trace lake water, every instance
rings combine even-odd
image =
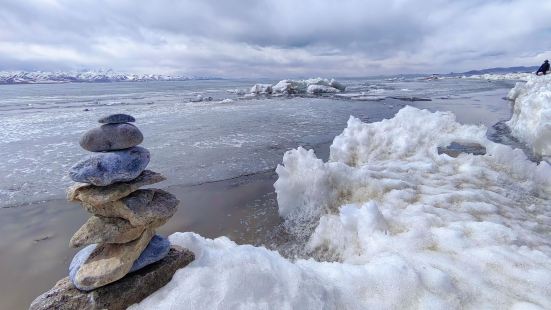
[[[179,211],[159,232],[165,234],[180,231],[194,231],[206,237],[228,236],[238,243],[262,244],[277,249],[283,244],[275,194],[272,185],[276,179],[273,171],[286,151],[299,146],[315,149],[321,158],[327,158],[328,147],[335,135],[341,133],[350,115],[360,118],[365,123],[393,117],[405,104],[432,110],[445,110],[454,112],[459,122],[491,126],[511,117],[511,103],[503,99],[515,82],[459,79],[427,80],[416,78],[341,79],[347,87],[345,94],[317,96],[262,96],[252,97],[243,95],[255,82],[276,83],[271,80],[258,81],[236,80],[36,85],[0,85],[0,222],[0,266],[2,270],[0,309],[25,309],[35,296],[46,290],[67,274],[67,267],[76,250],[69,248],[68,240],[88,216],[79,205],[64,201],[65,189],[72,183],[67,174],[68,168],[87,153],[78,146],[78,139],[83,132],[98,125],[97,118],[113,113],[127,113],[134,116],[145,137],[142,145],[151,151],[150,169],[164,174],[169,180],[157,185],[175,194],[182,202]],[[490,131],[496,140],[514,142],[504,138],[499,128]],[[198,95],[212,100],[196,102]]]

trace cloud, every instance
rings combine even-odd
[[[90,0],[76,1],[67,0],[29,1],[7,0],[2,2],[0,15],[0,70],[34,69],[43,70],[91,68],[110,68],[127,72],[172,73],[234,77],[273,76],[361,76],[387,73],[448,72],[495,66],[536,65],[550,53],[551,27],[551,2],[536,0],[429,0],[425,1],[405,0],[339,0],[301,0],[224,0],[94,1]]]

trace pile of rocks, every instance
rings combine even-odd
[[[77,183],[68,190],[69,201],[78,201],[92,216],[71,238],[70,245],[74,247],[86,246],[75,255],[69,267],[69,280],[65,279],[61,281],[50,291],[37,298],[30,309],[70,309],[65,306],[61,308],[56,303],[70,295],[71,300],[87,303],[90,309],[101,308],[107,305],[109,309],[121,309],[144,298],[169,281],[175,271],[193,261],[193,254],[187,250],[171,248],[169,240],[155,233],[155,229],[167,222],[175,213],[179,202],[171,193],[158,189],[140,189],[141,187],[157,183],[165,179],[162,175],[145,169],[150,159],[149,150],[138,146],[143,140],[143,136],[139,129],[130,123],[136,121],[133,117],[123,114],[114,114],[99,120],[102,125],[85,133],[79,143],[84,149],[95,153],[85,158],[73,166],[70,171],[70,177]],[[125,288],[135,293],[130,299],[127,293],[123,299],[112,292],[114,288]],[[137,275],[132,274],[151,264],[156,265]],[[172,267],[167,269],[166,264],[166,258]]]

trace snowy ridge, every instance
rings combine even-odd
[[[61,72],[48,72],[36,71],[30,72],[20,71],[14,72],[0,71],[0,84],[36,84],[77,82],[81,83],[88,82],[121,82],[144,81],[176,81],[196,79],[214,79],[212,78],[204,78],[180,76],[161,75],[151,74],[130,74],[118,73],[111,70],[102,70],[98,71]]]
[[[512,118],[506,123],[511,129],[513,135],[519,138],[530,146],[535,154],[542,156],[551,156],[551,75],[543,76],[537,76],[533,75],[528,78],[526,83],[517,83],[513,89],[508,93],[508,98],[514,101],[514,109]]]
[[[224,237],[211,240],[192,233],[175,233],[170,238],[172,243],[190,248],[197,256],[194,262],[176,273],[170,283],[131,309],[219,308],[262,309],[532,309],[551,308],[551,239],[548,232],[551,215],[551,167],[545,161],[539,164],[529,161],[521,151],[489,141],[485,136],[486,127],[459,124],[452,113],[427,111],[405,106],[393,119],[367,124],[351,117],[345,130],[333,141],[329,162],[323,162],[311,151],[300,148],[287,152],[277,171],[279,178],[275,185],[280,215],[285,218],[289,232],[297,235],[305,243],[298,245],[310,259],[286,259],[277,252],[248,245],[238,245]],[[437,152],[437,147],[454,142],[477,142],[486,148],[486,155],[461,154],[456,159]]]

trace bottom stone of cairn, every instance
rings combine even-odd
[[[159,261],[127,275],[123,278],[115,282],[88,292],[77,289],[67,277],[59,281],[53,288],[39,296],[32,303],[29,310],[72,310],[76,309],[87,310],[105,309],[114,310],[125,309],[131,305],[139,302],[168,283],[177,270],[186,266],[194,260],[194,254],[189,250],[172,247],[165,258]]]

